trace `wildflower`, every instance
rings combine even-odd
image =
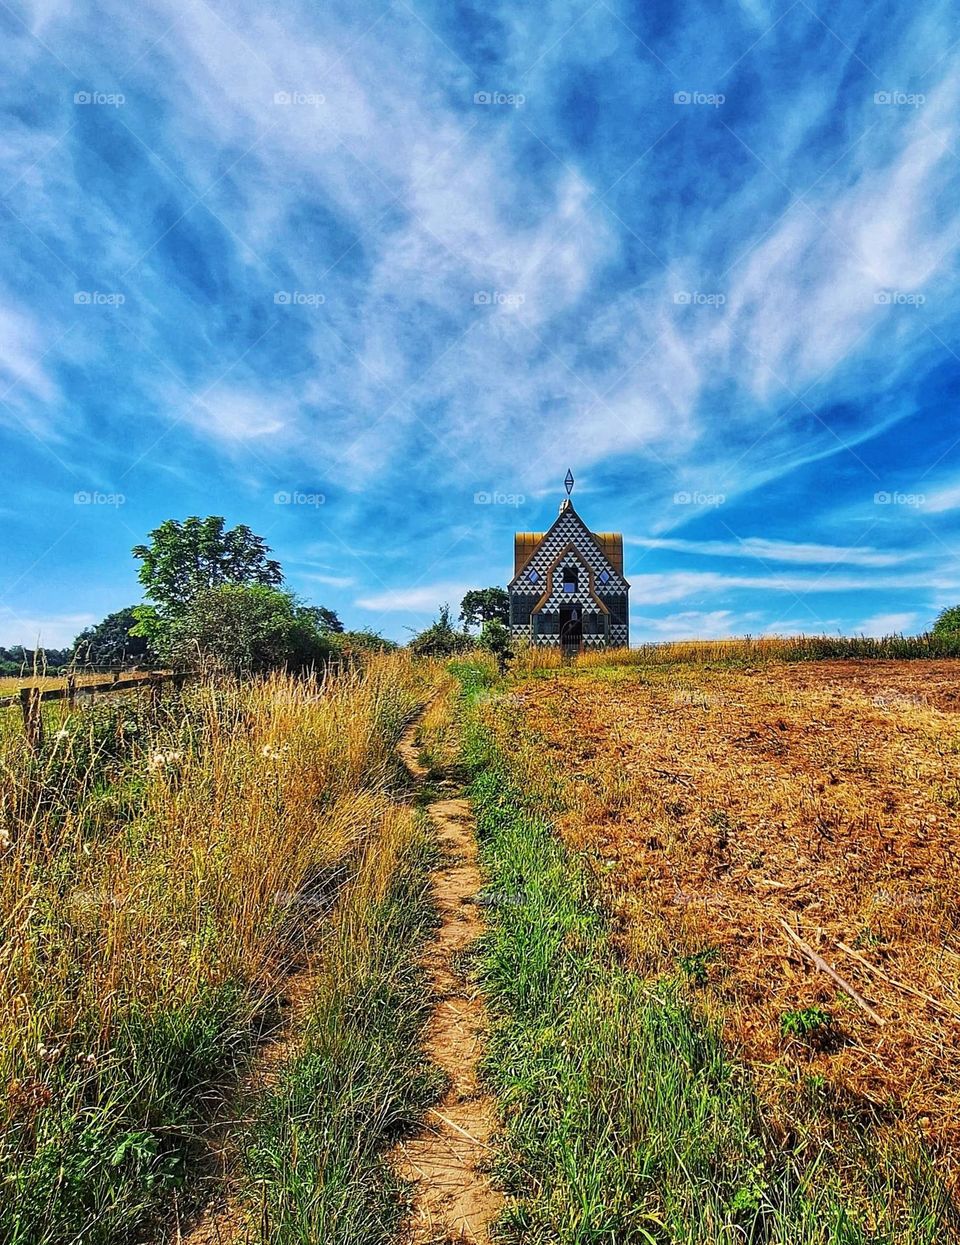
[[[154,752],[148,760],[147,764],[150,771],[153,771],[164,765],[177,763],[183,760],[184,754],[183,750],[177,750],[166,753],[160,752]]]

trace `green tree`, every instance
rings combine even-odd
[[[313,617],[319,630],[324,633],[337,634],[344,634],[344,625],[334,610],[325,607],[311,606],[303,606],[302,609]]]
[[[960,605],[942,609],[934,624],[933,634],[938,636],[955,638],[960,636]]]
[[[395,642],[370,629],[363,629],[354,631],[343,631],[331,634],[330,639],[336,650],[344,655],[352,655],[373,652],[383,652],[395,650],[400,646]]]
[[[142,561],[139,578],[159,617],[171,620],[181,614],[201,591],[226,584],[272,586],[280,585],[283,578],[279,562],[269,557],[271,551],[262,538],[256,535],[244,524],[226,530],[224,517],[210,516],[204,519],[192,516],[183,521],[168,519],[150,534],[150,544],[134,546],[133,555]]]
[[[180,615],[170,623],[164,653],[176,664],[207,664],[239,676],[260,673],[277,668],[300,671],[323,664],[331,654],[333,646],[330,636],[318,627],[314,609],[299,603],[293,594],[262,584],[220,584],[199,591]]]
[[[445,657],[455,655],[472,647],[474,642],[471,636],[465,631],[456,631],[450,620],[450,606],[444,603],[440,608],[439,618],[423,631],[415,635],[409,643],[409,647],[416,655]]]
[[[504,624],[509,624],[509,595],[503,588],[495,586],[482,589],[469,590],[462,599],[459,618],[467,626],[478,626],[491,621],[498,621]]]
[[[131,606],[111,613],[99,623],[85,628],[74,640],[71,650],[72,659],[76,664],[95,665],[112,665],[135,661],[149,661],[153,656],[149,643],[142,635],[131,635],[132,628],[137,624],[136,607]]]
[[[493,618],[483,624],[479,639],[479,644],[493,653],[496,658],[500,674],[505,675],[508,661],[515,656],[511,648],[511,637],[509,629],[503,622]]]

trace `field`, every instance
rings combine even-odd
[[[44,675],[27,672],[22,675],[0,675],[0,697],[14,695],[23,687],[38,687],[44,689],[63,688],[67,687],[67,676],[51,674]],[[74,677],[76,686],[86,686],[100,684],[109,685],[110,675],[79,672]],[[124,674],[124,678],[135,677],[130,674]],[[149,674],[143,673],[143,678],[149,678]]]
[[[960,665],[952,661],[748,661],[715,647],[662,660],[594,656],[572,668],[535,656],[532,670],[486,708],[484,721],[509,756],[515,780],[537,793],[572,856],[582,862],[613,918],[613,938],[626,964],[646,982],[674,982],[750,1074],[777,1138],[817,1137],[856,1186],[855,1161],[840,1157],[854,1134],[874,1131],[879,1143],[933,1156],[940,1179],[955,1190],[960,1129],[960,842],[956,823],[960,794]],[[843,982],[815,968],[808,950],[825,960]]]
[[[144,1245],[427,1245],[495,1240],[516,1245],[928,1245],[959,1238],[960,1030],[960,693],[956,660],[816,660],[816,651],[753,641],[590,655],[571,665],[546,652],[523,653],[505,679],[481,652],[444,665],[397,652],[318,680],[195,681],[157,701],[135,690],[89,704],[46,706],[46,738],[31,751],[14,710],[0,736],[0,1077],[0,1238],[14,1245],[140,1242]]]

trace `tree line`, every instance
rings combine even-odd
[[[145,602],[122,608],[82,631],[67,649],[0,648],[0,673],[16,675],[31,670],[56,670],[68,667],[143,666],[214,667],[240,675],[281,667],[295,671],[315,668],[335,657],[351,658],[365,651],[398,647],[372,630],[347,630],[333,609],[307,603],[286,587],[282,567],[263,538],[243,524],[228,529],[223,516],[191,517],[184,520],[167,519],[133,550]],[[500,587],[470,590],[462,599],[458,627],[453,625],[449,606],[441,605],[438,620],[411,638],[409,648],[421,655],[453,656],[480,642],[500,655],[508,653],[508,594]],[[479,638],[470,634],[470,627],[480,628]]]

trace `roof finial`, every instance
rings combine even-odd
[[[574,478],[569,467],[564,480],[564,484],[567,496],[569,497],[572,492],[574,484]]]

